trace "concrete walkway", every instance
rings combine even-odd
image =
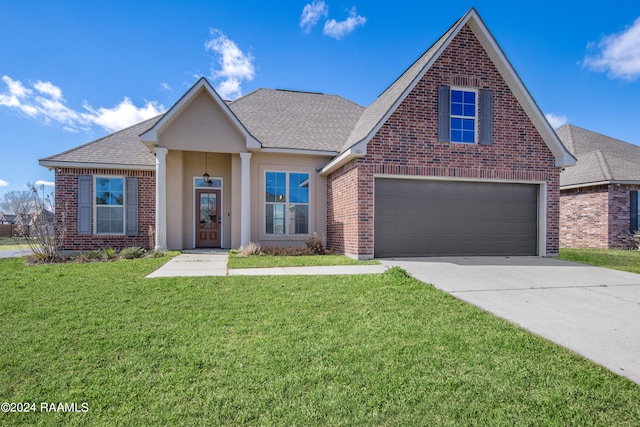
[[[376,274],[385,272],[387,267],[380,265],[323,266],[301,267],[275,267],[269,268],[227,269],[228,253],[184,253],[171,259],[157,270],[146,276],[147,278],[170,277],[203,276],[259,276],[282,275],[339,275],[362,274]]]
[[[453,257],[449,258],[413,258],[381,260],[384,265],[401,267],[417,279],[430,284],[458,298],[492,313],[575,352],[599,364],[620,375],[640,384],[640,275],[636,274],[540,257]]]

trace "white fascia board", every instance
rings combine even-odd
[[[155,171],[155,165],[142,165],[120,164],[100,163],[78,162],[59,162],[48,160],[40,160],[39,165],[49,169],[62,168],[85,168],[108,169],[140,170],[144,170]]]
[[[612,184],[616,185],[640,185],[640,180],[606,180],[608,181],[603,181],[584,183],[562,186],[560,186],[560,190],[566,190],[579,188],[599,186]]]
[[[363,140],[353,146],[352,147],[333,159],[319,171],[320,176],[326,176],[336,170],[340,167],[354,159],[365,156],[367,152],[366,148],[367,148],[366,140]]]

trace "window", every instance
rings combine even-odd
[[[265,181],[265,234],[309,234],[309,174],[293,172],[266,172]]]
[[[492,129],[493,125],[493,95],[491,90],[487,89],[464,88],[441,85],[438,89],[438,125],[437,138],[438,142],[449,142],[485,145],[492,145],[493,135]]]
[[[95,214],[96,218],[95,223],[95,230],[96,234],[124,234],[124,220],[125,216],[124,191],[124,178],[102,177],[96,177],[95,182]]]
[[[476,143],[477,113],[477,92],[470,90],[451,89],[450,100],[451,100],[450,111],[450,141],[462,143]]]

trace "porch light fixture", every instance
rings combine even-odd
[[[203,179],[205,184],[211,185],[212,183],[211,179],[210,181],[210,176],[207,172],[208,168],[207,161],[208,157],[208,153],[205,153],[205,172],[203,175]]]

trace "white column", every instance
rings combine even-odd
[[[241,225],[240,236],[240,240],[241,246],[246,246],[250,241],[251,229],[251,213],[250,202],[251,198],[250,181],[250,163],[251,153],[240,153],[241,163],[241,186],[240,190],[241,194],[241,204],[240,221]]]
[[[166,156],[169,149],[162,147],[155,147],[156,163],[156,216],[155,239],[155,249],[159,251],[167,251],[167,239],[166,228],[167,224],[166,215],[167,204],[166,185]]]

